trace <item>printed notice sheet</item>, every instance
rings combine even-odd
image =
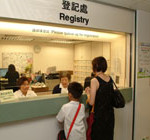
[[[139,53],[138,58],[138,78],[145,78],[150,77],[150,44],[141,44],[138,49],[138,55]]]

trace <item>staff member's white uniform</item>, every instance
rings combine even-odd
[[[79,103],[79,102],[74,101],[70,101],[70,102],[62,106],[62,107],[57,116],[58,117],[56,117],[59,122],[63,122],[64,120],[64,129],[66,137],[67,137],[68,132],[73,119],[77,110]],[[76,119],[70,134],[69,136],[69,140],[86,140],[86,134],[84,122],[85,114],[85,108],[83,104],[82,104],[78,115]]]
[[[68,93],[68,89],[63,87],[63,86],[60,82],[59,88],[61,88],[61,93],[63,94],[64,93]]]
[[[20,91],[22,90],[19,90],[14,93],[14,94],[16,98],[29,97],[33,97],[37,96],[35,92],[31,90],[28,90],[26,96]]]

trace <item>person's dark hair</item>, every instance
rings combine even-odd
[[[12,73],[16,71],[15,66],[16,65],[10,64],[8,67],[8,72]]]
[[[77,99],[81,99],[80,98],[83,92],[83,88],[81,84],[77,82],[73,82],[69,84],[68,89],[68,91],[71,95],[72,93],[73,98]]]
[[[26,77],[22,77],[18,79],[18,83],[17,81],[19,87],[26,81],[28,81],[29,84],[29,79]]]
[[[71,78],[71,75],[67,72],[60,72],[60,81],[61,79],[62,78],[67,77],[70,82]]]
[[[95,73],[92,72],[91,75],[91,77],[95,77]]]
[[[94,72],[101,72],[99,71],[105,72],[107,69],[107,62],[105,58],[101,56],[99,57],[97,57],[92,60],[93,73]]]

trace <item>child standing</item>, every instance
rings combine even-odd
[[[69,84],[68,89],[68,95],[70,102],[66,104],[64,104],[56,117],[59,122],[64,122],[64,128],[65,136],[67,137],[68,132],[71,124],[76,113],[77,109],[79,105],[79,100],[83,92],[83,88],[82,85],[76,82],[73,82]],[[85,113],[85,108],[83,104],[81,104],[81,107],[79,112],[72,129],[68,140],[86,140],[86,132],[84,123]]]

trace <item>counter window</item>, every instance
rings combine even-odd
[[[99,56],[103,56],[106,58],[108,66],[107,74],[111,75],[112,77],[119,87],[129,87],[130,77],[130,35],[125,33],[116,33],[105,31],[96,30],[90,29],[83,29],[65,26],[59,27],[56,25],[38,25],[26,23],[20,23],[0,21],[0,42],[1,40],[0,49],[0,90],[4,90],[11,89],[15,92],[15,91],[20,89],[17,83],[19,77],[25,76],[28,78],[30,86],[29,89],[33,90],[38,96],[43,95],[47,95],[52,94],[53,88],[61,82],[60,74],[64,72],[70,74],[71,78],[69,81],[77,81],[84,85],[84,81],[86,77],[91,76],[92,68],[91,62],[93,58]],[[11,75],[11,77],[7,75],[11,64],[15,66],[15,70],[19,75],[17,78],[17,73]]]

